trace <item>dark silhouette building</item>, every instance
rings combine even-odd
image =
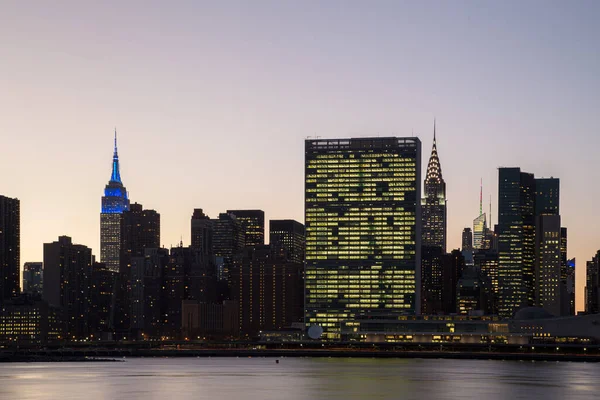
[[[145,299],[144,290],[145,265],[144,260],[146,249],[155,249],[160,248],[160,214],[153,210],[144,210],[141,204],[133,203],[129,209],[121,214],[121,223],[120,268],[118,276],[119,281],[117,289],[117,304],[115,312],[115,330],[119,332],[119,337],[135,337],[139,335],[143,325],[142,318]]]
[[[36,293],[41,295],[43,291],[43,262],[25,262],[23,270],[23,284],[22,289],[23,293],[34,294]]]
[[[487,296],[488,292],[485,281],[480,271],[473,267],[469,267],[464,270],[461,277],[458,281],[457,294],[457,298],[456,302],[457,306],[456,313],[460,315],[470,315],[477,313],[484,315],[489,313],[489,302]]]
[[[49,305],[48,302],[42,300],[39,294],[32,295],[28,294],[23,294],[9,300],[0,306],[0,343],[22,346],[23,345],[44,345],[63,342],[66,338],[66,334],[65,323],[62,311],[59,307]]]
[[[269,225],[270,234],[269,243],[273,250],[282,252],[287,260],[298,263],[304,263],[305,241],[305,226],[297,221],[287,219],[289,220],[270,220]]]
[[[170,282],[165,281],[174,274],[166,271],[169,267],[171,260],[168,249],[160,248],[153,248],[151,249],[146,249],[143,265],[143,292],[137,294],[143,298],[143,314],[137,317],[135,328],[142,331],[140,336],[145,339],[152,338],[159,339],[165,335],[164,325],[169,323],[164,318],[171,304],[165,298],[173,288]]]
[[[215,257],[216,269],[218,284],[218,294],[219,302],[230,298],[230,290],[229,271],[233,262],[233,257],[241,252],[245,245],[245,232],[241,223],[234,214],[226,213],[220,213],[218,219],[213,220],[213,253]]]
[[[534,284],[535,264],[535,182],[533,174],[524,173],[518,168],[499,168],[499,175],[498,220],[499,248],[498,282],[498,312],[500,317],[511,318],[516,311],[524,307],[533,306],[535,302],[535,288]]]
[[[90,290],[91,302],[90,318],[89,322],[92,335],[97,339],[109,339],[112,335],[112,318],[115,300],[114,295],[116,291],[117,274],[104,263],[93,262],[91,270],[91,286]]]
[[[246,246],[264,245],[265,241],[265,218],[264,211],[260,210],[227,210],[227,214],[234,214],[241,225],[245,237],[244,242]]]
[[[473,234],[471,228],[467,227],[466,226],[463,230],[462,235],[462,245],[461,249],[464,251],[472,251],[473,249]]]
[[[194,211],[191,220],[191,247],[198,249],[205,255],[213,255],[213,221],[204,213],[202,209],[194,209]]]
[[[442,293],[443,295],[444,285],[443,264],[444,254],[441,247],[437,246],[422,246],[421,277],[422,286],[421,303],[421,313],[424,315],[434,315],[444,313]]]
[[[486,291],[486,298],[488,302],[487,312],[491,314],[497,314],[498,282],[498,254],[497,250],[491,249],[481,249],[479,250],[475,250],[473,254],[474,268],[479,274],[484,283],[484,288]]]
[[[225,339],[238,338],[240,335],[238,301],[234,300],[226,300],[219,304],[199,302],[192,300],[184,300],[182,306],[182,335],[184,339]]]
[[[566,287],[566,277],[563,277],[566,260],[566,235],[563,241],[559,206],[560,192],[559,178],[537,178],[535,182],[535,203],[536,217],[535,235],[536,239],[535,246],[535,304],[554,316],[568,315],[569,302],[567,298]]]
[[[566,277],[566,284],[567,294],[569,301],[569,315],[576,315],[576,301],[575,297],[576,285],[576,258],[567,260]]]
[[[91,332],[89,324],[91,305],[92,250],[84,245],[73,244],[71,238],[67,236],[60,236],[57,241],[44,244],[43,275],[44,273],[43,298],[52,306],[60,307],[66,322],[66,333],[69,340],[87,339]]]
[[[121,241],[120,237],[121,231],[120,225],[121,219],[121,214],[129,209],[130,204],[127,191],[120,178],[119,159],[117,149],[117,138],[115,129],[114,149],[111,178],[105,188],[102,200],[102,205],[100,219],[100,235],[101,239],[100,248],[100,253],[101,261],[105,263],[109,269],[115,272],[119,272],[120,260],[119,262]]]
[[[587,262],[586,267],[585,304],[585,312],[589,314],[595,314],[600,313],[600,249],[591,260]]]
[[[421,141],[417,138],[366,138],[307,140],[305,144],[305,208],[306,242],[305,297],[305,324],[323,326],[325,339],[339,339],[340,323],[362,313],[382,313],[395,315],[420,312],[421,270],[421,205],[419,201],[421,190]]]
[[[268,245],[260,246],[247,246],[242,253],[236,257],[231,271],[232,289],[232,297],[237,300],[239,312],[239,325],[242,336],[255,337],[260,331],[281,329],[289,326],[293,323],[302,322],[303,316],[303,281],[302,277],[303,263],[291,262],[282,257]]]
[[[459,280],[462,276],[465,269],[465,259],[462,253],[459,249],[455,249],[450,253],[443,256],[442,263],[442,279],[443,283],[442,294],[442,308],[444,314],[452,314],[456,313],[457,307],[457,291]]]
[[[11,198],[0,195],[0,303],[7,301],[16,296],[20,293],[20,200]]]

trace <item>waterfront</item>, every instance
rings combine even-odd
[[[0,399],[11,398],[25,400],[68,399],[104,400],[108,399],[149,400],[171,398],[179,400],[196,399],[355,399],[503,399],[507,398],[518,399],[540,398],[551,399],[581,399],[594,398],[600,391],[600,365],[595,363],[489,361],[481,360],[364,359],[280,358],[278,363],[272,358],[254,358],[133,358],[117,363],[11,363],[0,365]]]

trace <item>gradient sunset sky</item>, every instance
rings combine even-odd
[[[600,156],[600,2],[596,1],[252,1],[104,1],[2,1],[0,9],[0,194],[21,199],[21,262],[42,260],[43,244],[65,234],[99,254],[100,197],[110,176],[114,126],[118,129],[122,179],[133,200],[161,213],[161,240],[164,245],[189,244],[190,217],[194,208],[203,208],[212,218],[228,209],[263,208],[268,219],[291,218],[303,221],[304,139],[308,136],[327,138],[365,136],[419,136],[423,142],[423,167],[431,150],[434,116],[437,120],[438,147],[447,188],[449,248],[459,248],[461,231],[479,214],[479,181],[483,178],[485,210],[492,195],[493,222],[497,221],[497,167],[516,166],[539,177],[560,177],[562,225],[568,227],[569,257],[577,257],[578,309],[582,309],[586,263],[600,247]]]

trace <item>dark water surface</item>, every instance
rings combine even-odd
[[[205,399],[227,400],[262,399],[462,399],[583,399],[600,398],[600,364],[556,362],[527,362],[456,360],[430,360],[282,358],[277,365],[274,358],[204,358],[134,359],[116,363],[12,363],[0,364],[0,399],[38,400],[43,399],[83,399],[88,400],[111,399],[145,400],[164,399],[172,400]]]

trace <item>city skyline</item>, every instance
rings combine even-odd
[[[483,176],[484,196],[493,195],[493,222],[497,221],[497,167],[514,165],[543,176],[562,179],[562,224],[569,228],[569,258],[577,257],[577,309],[582,309],[584,267],[600,246],[594,227],[600,219],[594,200],[600,193],[587,183],[597,181],[600,168],[595,157],[598,98],[596,27],[592,18],[597,5],[570,8],[556,3],[546,6],[489,4],[468,10],[441,4],[433,11],[412,5],[382,7],[373,15],[357,4],[341,7],[319,5],[322,17],[311,14],[311,6],[280,5],[279,20],[258,6],[238,5],[250,20],[239,25],[233,9],[171,10],[181,23],[163,22],[160,10],[152,9],[136,20],[135,7],[123,6],[118,16],[107,6],[43,6],[30,10],[17,3],[6,8],[7,23],[0,27],[1,36],[14,38],[7,47],[7,59],[15,61],[1,66],[5,90],[0,96],[0,105],[7,114],[0,126],[14,149],[1,158],[0,168],[19,172],[1,177],[2,195],[21,200],[21,264],[42,260],[42,245],[64,234],[89,247],[99,257],[98,199],[106,182],[114,124],[120,130],[121,172],[132,199],[162,214],[163,244],[189,243],[189,216],[194,208],[203,208],[212,219],[228,209],[263,209],[267,219],[303,219],[303,142],[307,135],[331,138],[364,136],[405,136],[414,131],[427,149],[432,141],[431,122],[437,117],[437,138],[448,188],[448,250],[459,247],[461,230],[477,216],[479,180]],[[198,16],[208,32],[218,32],[219,47],[202,40],[186,14]],[[429,23],[426,32],[417,24],[399,24],[387,14]],[[82,16],[66,23],[60,14]],[[513,23],[511,32],[504,31],[506,19]],[[310,22],[310,36],[299,28]],[[163,28],[160,36],[152,31],[157,23]],[[465,37],[474,38],[469,45],[460,44]],[[63,185],[68,185],[70,195],[65,198]],[[419,33],[419,45],[409,39]],[[87,23],[89,30],[81,31],[80,23]],[[364,25],[355,22],[367,14]],[[550,40],[557,48],[543,45]]]

